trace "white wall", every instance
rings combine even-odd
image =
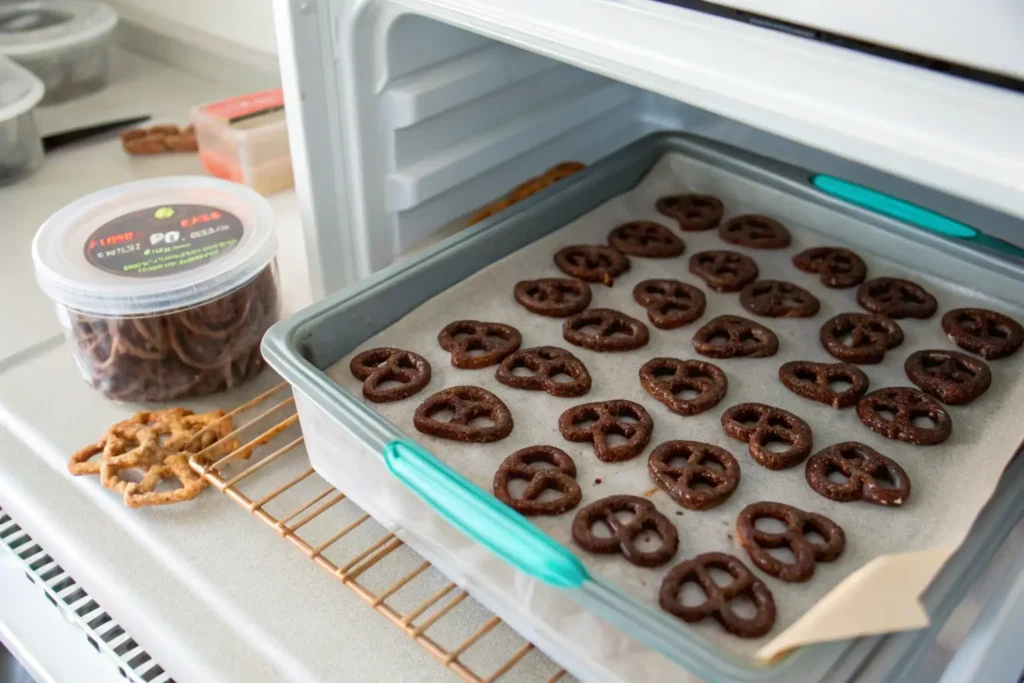
[[[124,20],[162,34],[196,43],[216,52],[250,52],[265,56],[277,55],[272,12],[272,0],[104,0],[114,8]]]

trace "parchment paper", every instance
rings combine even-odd
[[[706,551],[729,551],[754,568],[735,539],[734,522],[744,506],[762,500],[783,502],[830,517],[847,531],[847,547],[838,561],[818,564],[811,582],[790,585],[754,570],[770,587],[779,610],[774,631],[761,639],[743,640],[729,635],[712,619],[690,626],[717,644],[734,652],[766,659],[801,644],[926,626],[927,616],[916,600],[965,535],[1024,436],[1019,407],[1024,399],[1024,354],[992,362],[993,382],[989,392],[969,406],[948,408],[953,420],[952,438],[940,446],[914,446],[886,439],[861,425],[853,408],[839,411],[788,392],[777,379],[778,366],[789,360],[835,361],[818,344],[821,323],[839,312],[860,310],[853,289],[831,290],[791,265],[792,256],[806,247],[842,243],[808,227],[849,223],[849,231],[866,227],[855,220],[673,152],[662,158],[635,189],[611,200],[567,226],[488,267],[431,300],[359,347],[393,346],[412,350],[430,360],[434,374],[427,388],[407,400],[371,406],[437,456],[489,492],[496,469],[507,455],[530,444],[549,444],[564,449],[576,462],[584,505],[611,494],[646,495],[678,526],[681,548],[672,562],[658,569],[636,568],[618,555],[597,556],[581,550],[571,540],[572,511],[556,517],[533,517],[532,521],[583,560],[589,568],[657,609],[657,592],[665,572],[680,561]],[[598,353],[570,345],[561,336],[562,320],[534,315],[514,302],[511,289],[520,279],[564,276],[552,263],[553,253],[566,244],[604,244],[609,230],[628,220],[649,219],[677,228],[653,209],[657,197],[683,191],[709,192],[724,199],[727,217],[744,213],[763,213],[781,219],[791,230],[794,244],[781,251],[750,250],[727,244],[714,231],[682,234],[688,250],[674,260],[630,257],[632,268],[609,288],[593,284],[593,307],[610,307],[647,322],[652,337],[647,347],[627,353]],[[815,493],[806,483],[803,466],[773,473],[752,461],[745,445],[723,434],[719,417],[727,407],[749,400],[779,406],[801,415],[813,428],[814,452],[839,441],[858,440],[897,460],[908,472],[913,488],[906,506],[897,509],[831,501]],[[692,348],[692,335],[701,325],[722,312],[742,315],[765,324],[780,337],[780,353],[768,359],[709,359],[727,372],[729,393],[717,407],[695,417],[677,416],[641,389],[638,368],[652,357],[701,358]],[[494,380],[495,369],[455,370],[435,339],[441,327],[458,318],[505,322],[522,332],[523,348],[550,344],[568,349],[587,364],[594,386],[586,397],[568,399],[509,388]],[[709,511],[686,511],[653,485],[647,471],[647,458],[656,445],[672,439],[698,440],[724,447],[738,458],[742,472],[741,484],[726,503]],[[762,319],[741,308],[737,294],[715,293],[687,269],[688,257],[697,251],[726,248],[748,253],[758,263],[762,278],[785,279],[811,290],[822,302],[821,312],[809,319]],[[864,366],[872,388],[910,385],[901,368],[908,354],[923,348],[955,348],[940,329],[941,313],[955,307],[980,304],[1022,319],[1021,310],[954,283],[955,277],[939,279],[914,272],[856,246],[869,265],[869,278],[885,275],[913,278],[939,298],[939,312],[929,320],[900,320],[906,339],[877,366]],[[503,398],[516,424],[510,437],[493,444],[462,444],[417,433],[412,424],[413,411],[426,397],[442,388],[462,384],[481,386]],[[557,431],[558,415],[579,403],[622,398],[641,403],[654,418],[654,434],[644,454],[627,463],[598,462],[590,445],[566,442]],[[657,277],[678,279],[706,291],[708,306],[704,317],[689,326],[668,331],[655,328],[630,293],[637,282]],[[360,383],[348,371],[349,355],[327,371],[346,390],[360,396]]]

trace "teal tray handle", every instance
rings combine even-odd
[[[410,441],[396,440],[384,447],[384,458],[390,472],[453,525],[471,538],[488,548],[508,563],[527,574],[558,588],[580,588],[589,577],[587,571],[578,558],[541,531],[522,516],[460,475],[417,444]]]
[[[816,174],[811,177],[812,184],[820,190],[830,195],[880,214],[906,222],[926,230],[951,238],[974,242],[1024,260],[1024,249],[1000,239],[990,236],[971,226],[917,205],[866,187],[828,175]]]

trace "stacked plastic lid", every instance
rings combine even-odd
[[[38,104],[44,93],[43,85],[40,80],[23,68],[0,55],[0,124],[13,120],[29,112]]]
[[[0,2],[0,53],[16,59],[37,57],[64,51],[80,45],[96,41],[112,31],[117,22],[117,15],[108,5],[90,0],[63,0],[59,2],[38,0],[29,1]]]
[[[70,310],[95,316],[131,317],[185,309],[211,301],[254,279],[273,261],[277,246],[270,206],[261,196],[244,186],[213,178],[184,176],[152,179],[125,184],[89,195],[60,209],[41,226],[33,242],[33,256],[38,283],[50,298]]]
[[[36,75],[46,87],[42,105],[53,104],[102,89],[107,83],[110,75],[109,47],[118,16],[109,6],[90,0],[72,0],[48,1],[34,0],[5,3],[0,0],[0,53],[13,59]]]
[[[35,170],[43,161],[43,148],[33,115],[33,110],[43,97],[44,87],[41,81],[30,72],[0,55],[0,186],[20,179]]]

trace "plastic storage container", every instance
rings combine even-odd
[[[132,401],[162,401],[212,393],[241,384],[256,375],[264,365],[259,346],[264,332],[278,319],[278,289],[275,256],[277,244],[270,205],[251,189],[217,179],[184,176],[144,180],[107,189],[74,201],[50,217],[36,233],[32,249],[37,279],[42,289],[55,303],[83,377],[110,399]]]
[[[242,96],[193,108],[190,116],[196,132],[201,163],[208,172],[216,176],[245,184],[264,194],[276,192],[293,186],[292,166],[281,90],[277,89]]]
[[[41,139],[34,119],[33,110],[43,97],[44,89],[40,80],[27,71],[4,57],[0,57],[0,185],[12,183],[30,174],[41,165],[44,155]]]
[[[0,3],[0,52],[25,66],[43,81],[46,91],[42,104],[53,104],[103,88],[109,80],[109,46],[112,33],[117,23],[117,15],[108,5],[92,0],[72,0],[50,1],[34,0]]]

